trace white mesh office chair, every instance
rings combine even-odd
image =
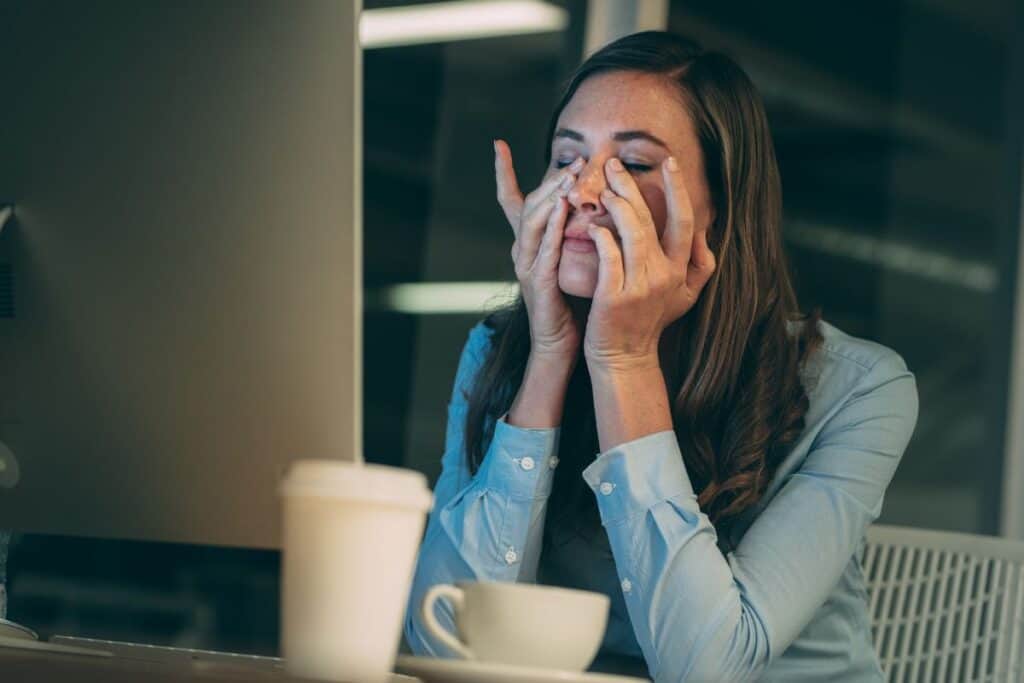
[[[967,683],[1024,682],[1024,667],[1021,660],[1024,641],[1024,543],[992,537],[878,525],[869,528],[863,566],[869,594],[874,643],[890,683],[931,682]]]

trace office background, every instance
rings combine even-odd
[[[826,319],[852,334],[873,339],[899,350],[917,376],[922,410],[917,429],[887,498],[883,522],[992,534],[1008,530],[1005,482],[1012,479],[1013,334],[1019,266],[1024,77],[1020,28],[1024,11],[1017,0],[870,0],[852,5],[786,1],[771,3],[674,0],[667,4],[667,27],[734,56],[758,85],[767,105],[783,179],[786,241],[803,306],[822,306]],[[364,259],[366,302],[364,321],[364,437],[366,460],[417,469],[435,479],[444,439],[445,408],[461,345],[486,301],[514,279],[508,255],[511,234],[494,199],[491,139],[500,136],[511,143],[523,187],[532,187],[542,173],[547,119],[565,78],[583,56],[588,25],[609,3],[568,0],[547,3],[558,13],[552,28],[519,35],[367,48],[364,57]],[[278,557],[275,552],[16,534],[8,567],[9,617],[47,634],[59,633],[269,654],[277,652]],[[429,2],[365,0],[367,11]],[[456,310],[437,310],[439,284]]]

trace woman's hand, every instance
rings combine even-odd
[[[605,166],[609,188],[602,192],[601,199],[616,225],[622,244],[621,250],[609,229],[593,224],[587,229],[597,248],[599,263],[598,280],[586,327],[584,346],[585,357],[592,368],[606,370],[626,370],[659,366],[658,343],[664,329],[691,309],[716,267],[716,259],[707,244],[707,228],[695,232],[693,208],[677,163],[671,156],[662,164],[667,210],[666,226],[660,241],[649,209],[632,177],[614,157]]]
[[[582,338],[581,330],[558,284],[558,271],[564,229],[568,212],[567,195],[584,163],[581,157],[570,166],[544,180],[539,187],[524,198],[518,186],[509,146],[499,139],[495,144],[495,166],[498,200],[513,230],[515,240],[511,252],[530,322],[531,354],[539,357],[575,360]]]

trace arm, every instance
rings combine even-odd
[[[467,405],[464,393],[471,387],[484,356],[489,332],[480,324],[472,331],[462,354],[448,411],[445,452],[442,457],[442,471],[434,490],[435,499],[421,547],[407,607],[405,635],[413,652],[435,656],[452,654],[428,636],[420,621],[419,606],[427,590],[434,584],[470,580],[535,582],[547,503],[553,479],[559,433],[559,427],[530,428],[512,425],[504,416],[495,423],[494,434],[478,473],[471,478],[462,441]],[[553,368],[531,362],[508,419],[536,420],[543,425],[560,423],[565,387],[558,391],[558,376]],[[452,629],[453,616],[447,603],[439,602],[436,613],[441,624]],[[557,416],[543,409],[557,403]],[[562,398],[552,403],[551,395]]]
[[[852,394],[818,434],[804,463],[751,525],[734,553],[725,558],[717,548],[715,530],[698,505],[673,431],[650,433],[605,451],[582,474],[594,491],[620,576],[633,628],[656,682],[723,680],[747,681],[756,679],[772,659],[780,655],[796,638],[835,586],[869,525],[879,515],[884,494],[916,424],[918,404],[914,378],[897,354],[889,354],[867,371]]]

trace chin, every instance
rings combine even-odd
[[[583,268],[561,265],[559,271],[559,288],[566,294],[582,298],[592,299],[597,285],[597,273]]]

